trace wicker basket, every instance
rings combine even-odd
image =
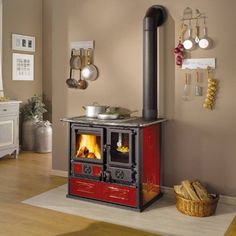
[[[200,201],[190,200],[186,199],[179,195],[175,193],[176,195],[176,208],[181,212],[184,214],[191,216],[204,217],[213,215],[215,212],[219,198],[219,195],[210,195],[212,196],[212,200],[208,201]]]

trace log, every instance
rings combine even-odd
[[[197,194],[200,199],[201,200],[205,201],[206,200],[212,200],[209,197],[207,190],[199,181],[194,181],[192,184],[192,185],[195,190]]]
[[[196,193],[189,180],[185,180],[181,182],[182,185],[192,200],[194,200],[199,201],[200,199]]]
[[[179,195],[186,199],[189,199],[190,201],[191,198],[187,191],[185,189],[182,185],[175,185],[174,188],[175,192]]]

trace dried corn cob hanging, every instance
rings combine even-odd
[[[207,67],[207,73],[208,83],[208,87],[207,91],[206,98],[203,105],[204,108],[212,110],[214,106],[215,100],[217,89],[217,81],[216,79],[212,79],[212,76],[210,67]]]

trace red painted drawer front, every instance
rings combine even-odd
[[[77,175],[75,174],[81,174],[82,172],[82,164],[80,163],[73,163],[73,174]]]
[[[121,186],[112,184],[103,183],[102,197],[104,201],[113,202],[111,203],[116,203],[129,206],[136,207],[136,188],[134,187]]]
[[[79,196],[84,197],[86,197],[101,200],[101,182],[86,180],[78,178],[70,178],[70,194]]]

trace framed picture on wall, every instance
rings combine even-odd
[[[13,53],[12,62],[12,80],[21,81],[33,81],[34,79],[34,55],[26,54]]]
[[[31,36],[16,34],[12,34],[12,50],[24,51],[35,52],[35,37]]]

